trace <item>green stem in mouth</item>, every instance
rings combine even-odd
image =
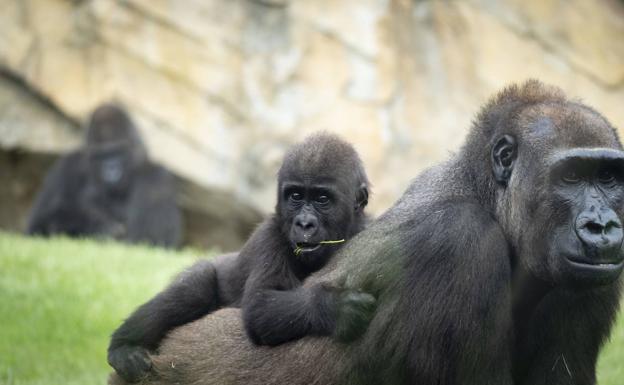
[[[319,244],[337,244],[345,242],[345,239],[341,239],[339,240],[334,240],[320,241]],[[298,256],[303,250],[301,247],[297,246],[294,250],[294,254]]]
[[[345,242],[345,239],[342,239],[338,240],[334,240],[322,241],[318,243],[320,244],[336,244]]]

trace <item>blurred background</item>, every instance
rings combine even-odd
[[[480,105],[502,86],[532,77],[557,85],[605,114],[617,128],[624,128],[624,0],[476,0],[454,1],[403,0],[34,0],[0,0],[0,229],[23,231],[28,213],[45,174],[56,158],[82,144],[86,119],[98,104],[112,100],[125,106],[134,119],[148,147],[150,158],[173,172],[179,180],[178,202],[183,208],[187,244],[233,250],[240,246],[252,228],[274,207],[277,168],[287,147],[312,132],[323,130],[336,132],[355,145],[363,158],[373,185],[371,212],[379,214],[398,198],[414,175],[458,148]]]

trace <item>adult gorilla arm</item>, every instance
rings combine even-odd
[[[108,228],[104,213],[87,207],[81,199],[87,180],[84,164],[84,155],[80,150],[64,156],[56,162],[46,176],[43,186],[33,206],[25,233],[42,235],[65,234],[74,236],[83,235],[94,235]]]

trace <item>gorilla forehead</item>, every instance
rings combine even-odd
[[[506,88],[483,107],[477,118],[469,135],[468,148],[477,153],[482,153],[482,148],[490,146],[492,141],[505,134],[513,135],[521,142],[529,142],[531,147],[542,150],[551,150],[554,145],[567,148],[574,147],[620,147],[619,139],[615,130],[601,115],[586,105],[568,99],[560,88],[543,84],[536,80],[530,80],[521,85],[513,85]]]
[[[106,103],[96,108],[91,116],[87,132],[87,144],[96,144],[116,142],[131,142],[138,143],[140,140],[133,123],[130,117],[123,108],[114,104]]]
[[[292,147],[286,154],[278,175],[281,182],[287,179],[295,179],[309,183],[344,183],[352,186],[357,183],[362,184],[368,184],[361,160],[353,147],[336,135],[327,133],[318,133],[308,137],[302,142]]]
[[[615,130],[599,113],[584,105],[573,102],[557,103],[540,104],[527,107],[520,115],[518,121],[519,136],[524,136],[535,145],[543,142],[554,144],[553,148],[592,147],[620,148],[619,140]]]

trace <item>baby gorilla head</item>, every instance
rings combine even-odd
[[[363,222],[363,210],[368,201],[369,183],[361,160],[353,147],[336,136],[324,133],[309,137],[304,143],[293,147],[286,155],[278,176],[278,195],[276,213],[282,234],[289,242],[297,258],[306,265],[322,265],[341,243],[361,230]]]

